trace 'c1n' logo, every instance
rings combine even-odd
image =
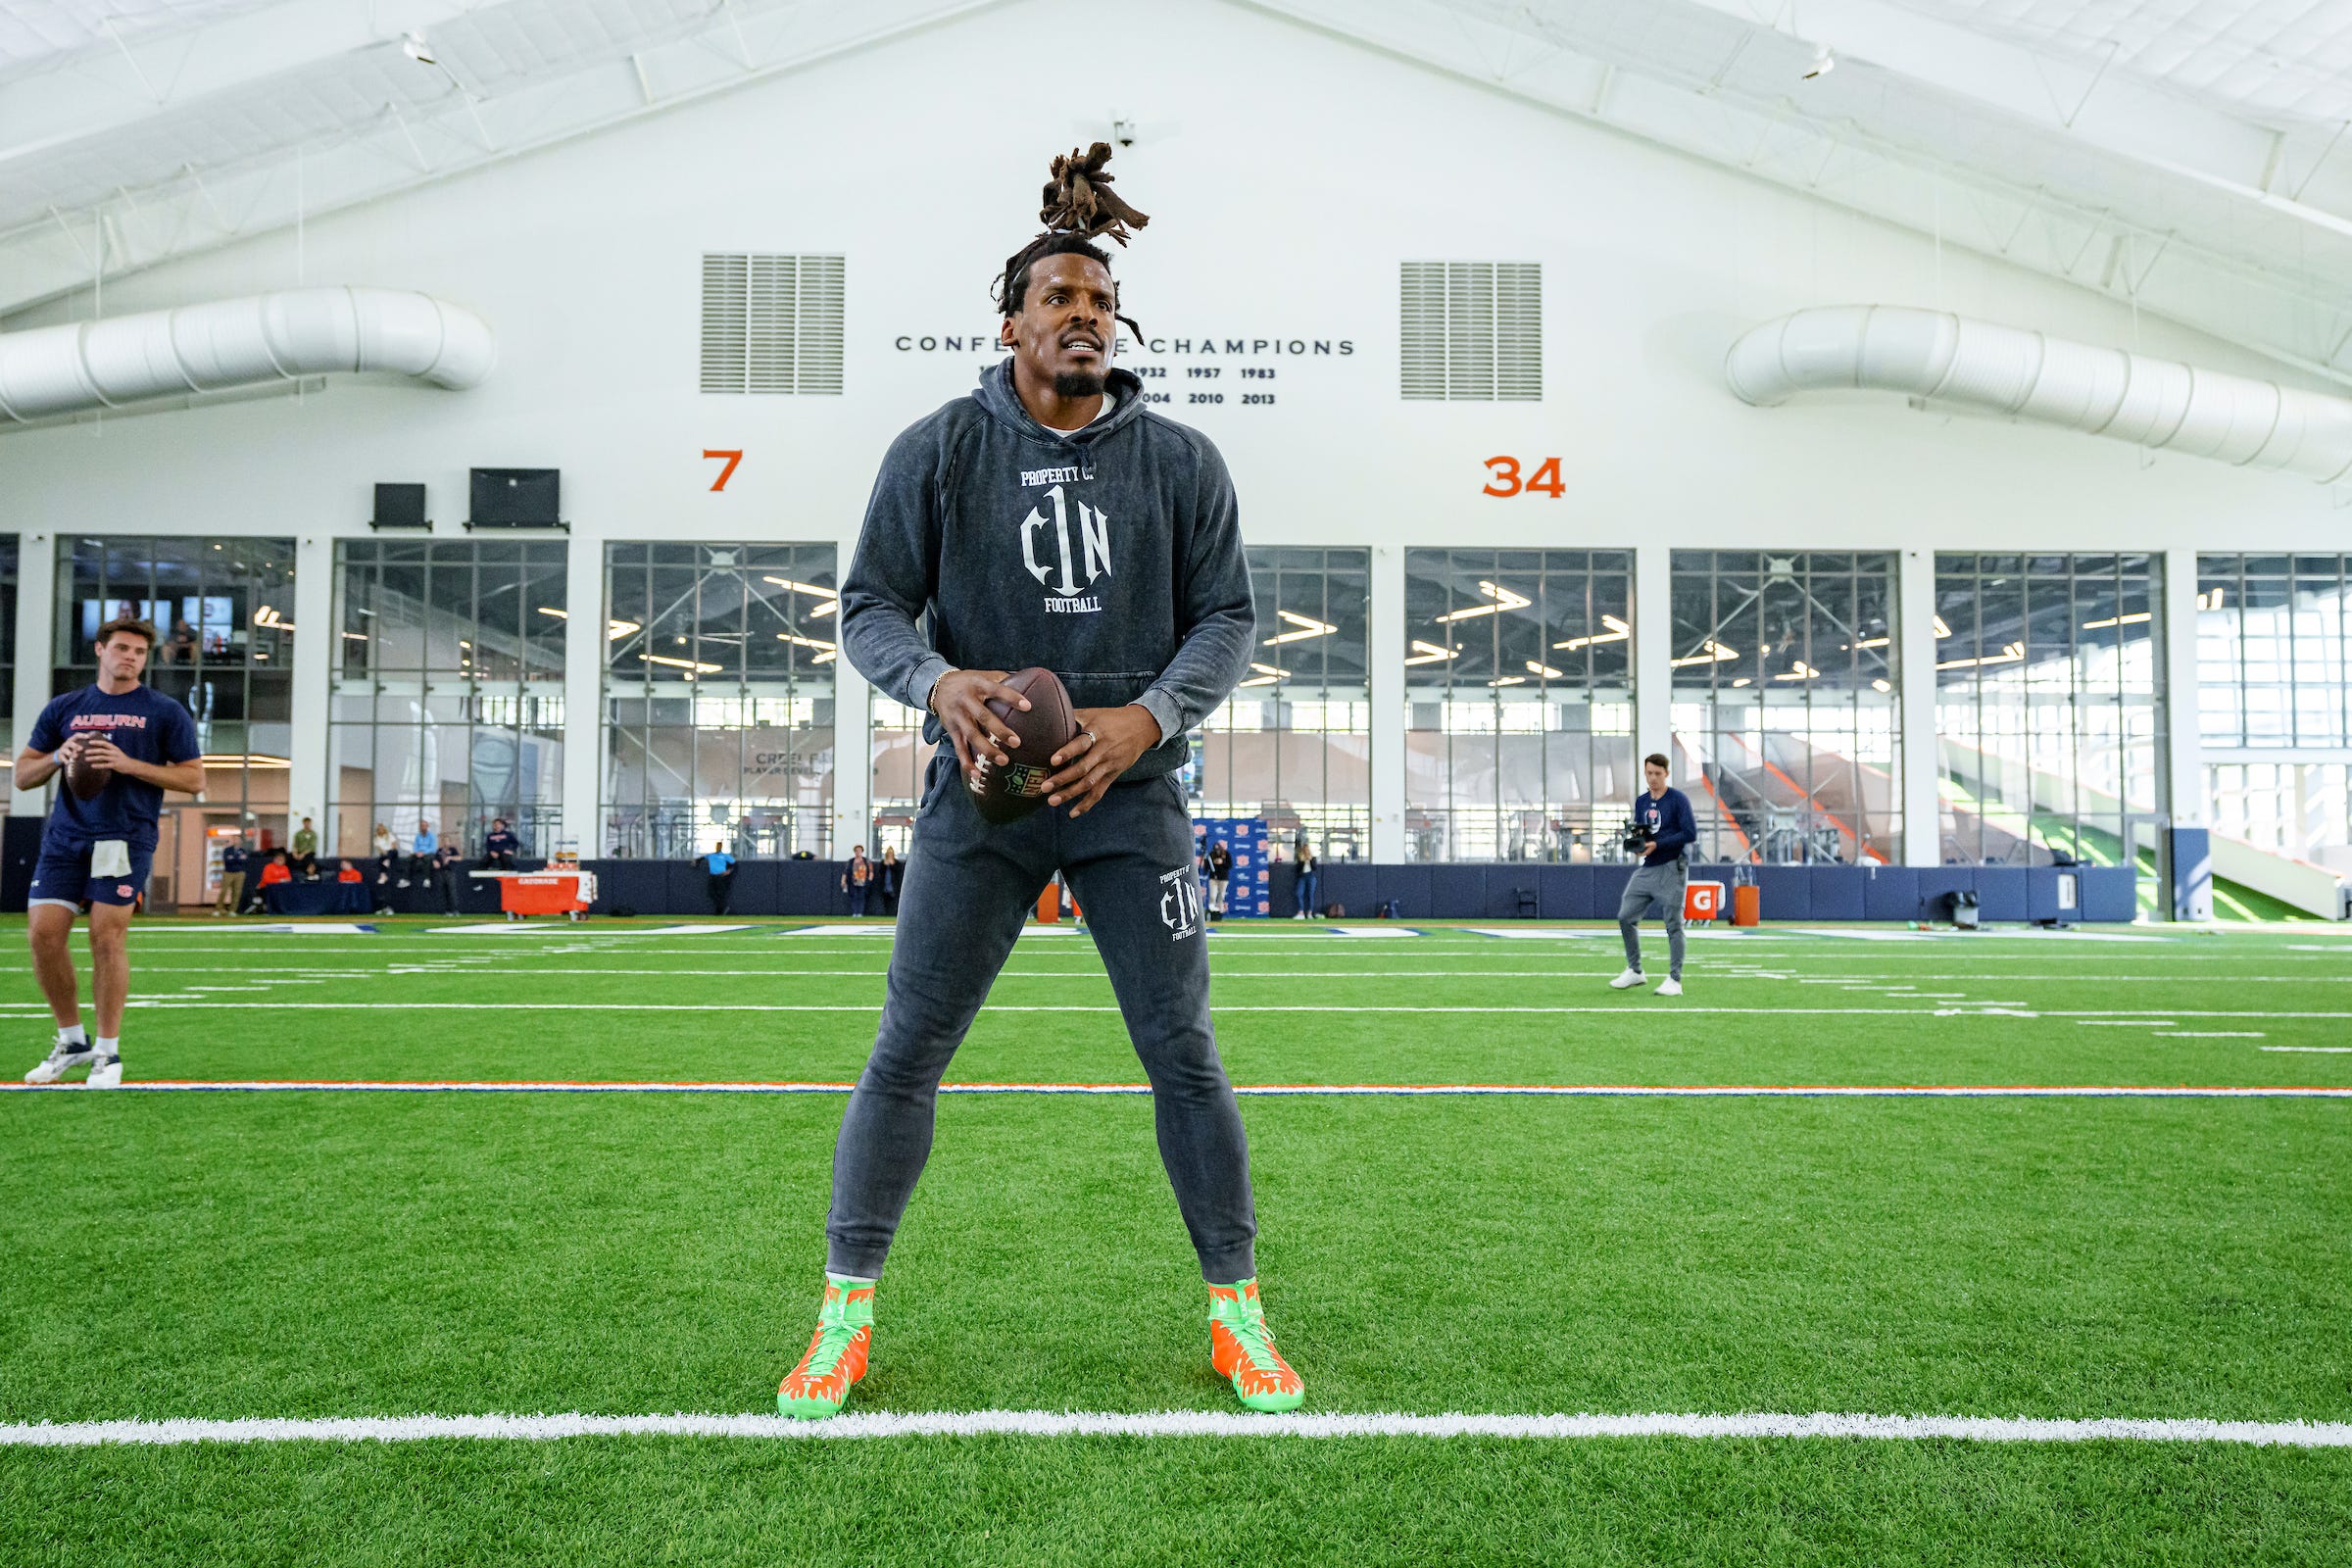
[[[1046,493],[1054,512],[1050,522],[1041,509],[1034,507],[1020,525],[1025,569],[1054,592],[1045,605],[1049,612],[1092,613],[1101,610],[1100,596],[1082,594],[1082,590],[1112,570],[1105,514],[1082,503],[1075,503],[1077,538],[1073,541],[1069,503],[1062,485],[1056,484]],[[1039,559],[1040,532],[1051,526],[1047,559]],[[1083,581],[1074,568],[1083,565]]]
[[[1161,874],[1160,917],[1171,932],[1171,940],[1182,940],[1198,930],[1200,911],[1200,892],[1191,866]]]

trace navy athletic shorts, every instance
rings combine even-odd
[[[133,844],[128,847],[129,874],[123,877],[94,878],[90,873],[93,850],[87,846],[77,851],[60,850],[45,844],[35,866],[33,879],[28,890],[28,902],[33,905],[48,903],[75,906],[98,904],[124,906],[133,905],[146,888],[152,865],[154,849]]]

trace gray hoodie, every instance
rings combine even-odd
[[[939,677],[955,668],[1053,668],[1081,709],[1140,704],[1157,720],[1163,736],[1124,776],[1150,778],[1178,768],[1189,755],[1185,732],[1200,723],[1245,674],[1256,629],[1233,486],[1220,454],[1203,434],[1147,411],[1137,377],[1113,368],[1107,382],[1116,410],[1082,429],[1063,433],[1039,425],[1019,403],[1008,359],[983,373],[977,388],[905,430],[886,453],[841,596],[841,639],[847,658],[878,690],[908,707],[924,709]],[[937,718],[925,719],[925,740],[942,740]]]

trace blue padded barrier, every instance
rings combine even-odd
[[[1918,919],[1919,872],[1912,867],[1872,865],[1864,873],[1864,919],[1876,921],[1910,921]]]
[[[1395,900],[1398,906],[1398,917],[1404,919],[1429,919],[1432,903],[1432,868],[1427,865],[1383,865],[1376,866],[1376,900],[1381,903]],[[1374,910],[1367,907],[1365,914],[1372,914]]]
[[[1595,917],[1592,866],[1588,865],[1547,865],[1541,867],[1541,916],[1545,919],[1587,919]]]
[[[1361,919],[1373,914],[1376,899],[1376,869],[1371,863],[1359,861],[1327,861],[1322,869],[1319,902],[1326,906],[1336,903],[1345,910],[1347,919]]]
[[[1756,867],[1757,884],[1760,890],[1760,918],[1768,922],[1812,919],[1810,866],[1767,866]]]
[[[2136,871],[2131,866],[2082,868],[2082,918],[2088,921],[2111,922],[2130,922],[2136,917],[2138,910]]]
[[[1598,863],[1590,867],[1592,879],[1592,918],[1614,921],[1626,890],[1636,868],[1632,863]]]
[[[1986,922],[2024,922],[2030,918],[2029,885],[2032,867],[1983,865],[1976,868],[1976,889],[1980,902],[1980,919]]]
[[[1920,867],[1915,873],[1918,890],[1918,919],[1936,920],[1945,917],[1941,900],[1948,892],[1975,892],[1977,868],[1972,866]]]
[[[1858,921],[1866,918],[1866,888],[1868,873],[1865,868],[1851,865],[1809,866],[1810,909],[1808,918],[1816,920]]]
[[[1474,919],[1486,914],[1486,883],[1491,867],[1483,865],[1439,864],[1429,867],[1430,889],[1426,917],[1438,919]]]

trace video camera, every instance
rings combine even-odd
[[[1640,855],[1645,853],[1651,836],[1651,829],[1638,818],[1629,821],[1621,833],[1620,843],[1622,851],[1629,854]]]

